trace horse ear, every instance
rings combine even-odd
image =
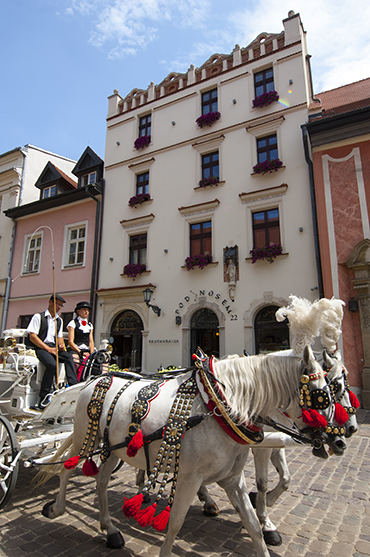
[[[334,363],[333,359],[330,357],[326,349],[324,349],[323,354],[323,362],[326,369],[329,369],[333,367]]]
[[[342,357],[341,353],[339,349],[337,349],[333,355],[334,358],[340,362],[342,362]]]
[[[305,345],[303,353],[303,360],[306,365],[315,360],[315,358],[312,350],[310,345]]]

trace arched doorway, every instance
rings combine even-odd
[[[257,314],[255,320],[255,350],[256,354],[264,354],[275,351],[289,349],[290,345],[289,340],[289,330],[287,321],[280,322],[276,321],[275,314],[279,307],[274,305],[270,305],[261,309]]]
[[[211,310],[207,308],[203,308],[196,311],[192,317],[190,322],[191,334],[191,353],[192,355],[198,346],[208,355],[213,355],[219,358],[219,321],[217,315]]]
[[[113,349],[112,358],[116,357],[117,365],[121,368],[129,368],[133,370],[140,370],[142,365],[142,336],[143,324],[141,319],[137,313],[131,310],[125,310],[116,317],[112,325],[111,332],[113,339]]]

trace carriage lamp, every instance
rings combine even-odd
[[[356,312],[359,310],[358,301],[354,298],[353,297],[349,300],[348,304],[348,308],[350,312]]]
[[[155,314],[159,317],[161,313],[161,309],[157,306],[150,304],[151,299],[153,294],[153,290],[148,287],[143,291],[144,299],[144,300],[148,308],[151,308]]]

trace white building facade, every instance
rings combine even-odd
[[[241,352],[258,353],[290,346],[286,324],[276,324],[274,317],[277,308],[286,304],[291,293],[313,300],[317,297],[318,280],[309,184],[300,126],[307,121],[313,93],[304,31],[299,14],[290,13],[280,34],[261,33],[247,48],[236,47],[230,55],[215,54],[200,68],[190,67],[186,74],[171,73],[159,86],[152,83],[147,90],[134,90],[123,99],[116,90],[109,99],[105,161],[105,194],[96,326],[96,338],[111,338],[118,365],[151,372],[163,365],[189,366],[197,344],[207,353],[219,356]],[[143,293],[148,288],[154,292],[150,302],[145,303]],[[277,255],[271,264],[268,259],[270,252]],[[253,262],[253,248],[256,257],[263,257]]]

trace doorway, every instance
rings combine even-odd
[[[191,331],[191,355],[193,354],[198,346],[209,356],[213,355],[216,357],[220,357],[219,348],[219,321],[217,315],[211,310],[207,308],[203,308],[196,311],[192,317],[190,325]]]
[[[143,324],[139,315],[135,312],[131,310],[125,310],[116,317],[112,325],[111,332],[113,339],[112,347],[113,345],[112,360],[122,369],[127,368],[134,371],[140,371],[142,366],[142,336]]]

